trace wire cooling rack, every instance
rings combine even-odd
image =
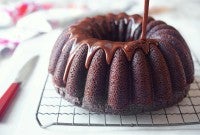
[[[136,115],[127,116],[102,114],[91,112],[87,110],[75,106],[71,104],[65,100],[58,94],[56,92],[51,80],[51,77],[48,75],[46,80],[44,86],[41,96],[36,114],[36,118],[39,125],[44,128],[54,125],[78,126],[119,126],[134,127],[138,126],[142,127],[161,126],[170,126],[187,125],[200,124],[200,62],[194,57],[193,57],[195,68],[195,81],[191,85],[190,90],[186,98],[183,99],[183,101],[169,108],[165,108],[158,111],[147,112]]]

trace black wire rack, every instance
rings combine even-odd
[[[38,106],[36,114],[36,119],[39,125],[44,128],[55,125],[76,126],[113,126],[136,127],[141,127],[164,126],[170,126],[189,125],[200,124],[200,62],[193,56],[194,63],[195,67],[195,80],[191,85],[190,90],[186,98],[183,99],[183,101],[169,108],[164,108],[158,111],[147,112],[135,115],[126,116],[120,115],[113,115],[94,113],[71,104],[65,100],[58,94],[56,92],[51,80],[51,78],[48,74],[47,76]]]

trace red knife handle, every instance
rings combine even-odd
[[[19,82],[15,82],[10,85],[10,86],[3,95],[0,100],[0,121],[3,117],[3,116],[5,113],[10,104],[14,98],[14,97],[19,89],[21,83]]]

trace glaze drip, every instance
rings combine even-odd
[[[69,38],[69,42],[73,42],[72,48],[70,52],[63,79],[65,83],[67,78],[67,77],[71,64],[76,53],[82,46],[87,46],[88,50],[86,59],[85,64],[86,69],[88,69],[92,60],[92,59],[95,54],[97,50],[101,49],[105,52],[107,65],[110,65],[112,61],[114,55],[117,49],[122,49],[126,56],[129,62],[132,58],[135,50],[137,49],[141,49],[146,54],[148,54],[150,44],[156,45],[158,44],[156,40],[152,39],[134,39],[136,34],[141,34],[141,30],[140,32],[138,28],[141,27],[143,17],[136,15],[129,16],[124,13],[122,13],[118,15],[109,14],[106,16],[98,16],[91,18],[87,18],[80,22],[75,25],[69,27],[69,32],[70,36]]]

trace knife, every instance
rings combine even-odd
[[[18,73],[16,78],[15,79],[8,88],[0,99],[0,120],[2,119],[11,102],[12,102],[15,96],[19,90],[21,85],[27,80],[30,75],[30,74],[33,70],[38,60],[39,56],[35,56],[33,57],[24,64]]]

